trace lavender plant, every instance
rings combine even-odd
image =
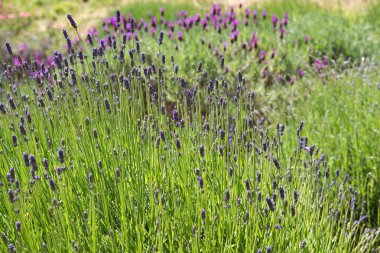
[[[147,43],[133,31],[141,24],[131,17],[128,21],[117,11],[115,32],[98,41],[90,35],[88,43],[78,37],[78,43],[71,43],[70,35],[79,37],[77,24],[71,15],[66,16],[75,32],[66,31],[67,53],[53,52],[54,64],[48,65],[25,61],[18,66],[7,64],[1,65],[0,142],[0,187],[4,193],[0,196],[0,229],[2,233],[1,251],[18,251],[141,252],[146,251],[169,252],[264,252],[370,252],[378,249],[379,229],[369,227],[367,222],[366,203],[354,185],[350,185],[345,171],[337,172],[326,163],[330,154],[321,154],[316,146],[303,133],[303,121],[297,129],[287,129],[280,123],[274,132],[258,114],[255,105],[257,97],[247,73],[242,70],[227,74],[223,66],[226,55],[217,58],[218,69],[209,81],[207,74],[213,71],[204,59],[193,62],[193,72],[197,75],[195,79],[187,79],[192,73],[182,73],[182,61],[166,46],[169,34],[164,31],[155,34],[155,43]],[[261,18],[253,16],[255,22],[268,22],[267,14],[263,13]],[[277,30],[278,17],[272,17],[268,25]],[[218,7],[213,7],[212,17],[219,18]],[[151,28],[158,27],[156,19],[151,17]],[[209,22],[206,17],[200,24],[207,28]],[[264,63],[266,55],[261,51],[259,60]],[[290,135],[296,144],[286,141]]]

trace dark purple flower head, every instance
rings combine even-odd
[[[63,34],[65,39],[68,40],[70,39],[66,30],[64,29],[62,29]]]
[[[281,185],[281,187],[279,187],[280,198],[283,199],[284,199],[285,195],[284,189]]]
[[[62,149],[60,147],[58,150],[58,155],[60,162],[60,163],[64,163],[64,154]]]
[[[9,55],[12,56],[13,55],[12,50],[12,49],[9,42],[6,42],[5,44]]]
[[[273,158],[273,162],[276,168],[279,169],[280,169],[280,165],[277,159],[275,158]]]
[[[205,216],[206,214],[204,209],[202,209],[201,212],[201,216],[202,220],[205,220]]]
[[[230,199],[230,194],[229,189],[226,189],[225,194],[225,202],[228,203]]]
[[[272,199],[267,196],[266,199],[266,201],[270,210],[273,211],[275,210],[274,204],[272,200]]]
[[[183,41],[183,35],[182,31],[178,31],[178,33],[177,37],[179,41]]]
[[[13,146],[16,147],[18,145],[17,136],[13,134],[12,133],[12,138]]]
[[[205,157],[204,156],[205,152],[204,154],[205,151],[204,146],[201,144],[199,147],[199,149],[201,157]]]
[[[55,191],[55,184],[52,178],[51,180],[50,178],[49,183],[52,191]]]
[[[116,14],[117,26],[120,27],[121,16],[120,15],[120,10],[116,10]]]
[[[298,198],[299,196],[296,190],[295,189],[293,193],[294,197],[294,202],[297,203],[298,202]]]
[[[249,181],[247,178],[245,181],[245,187],[248,192],[250,190]]]
[[[164,33],[163,31],[160,31],[158,40],[158,44],[161,45],[163,41]]]
[[[257,182],[260,182],[261,180],[261,174],[258,170],[256,173],[257,178]]]
[[[67,14],[67,18],[69,21],[71,25],[74,29],[77,29],[78,28],[76,23],[72,16],[69,14]]]
[[[295,216],[295,207],[292,203],[291,208],[291,215],[294,216]]]
[[[197,72],[200,73],[202,69],[202,62],[199,62],[198,69],[197,67]]]

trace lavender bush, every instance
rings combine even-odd
[[[289,129],[279,122],[273,130],[255,108],[258,97],[252,81],[264,79],[271,86],[277,74],[290,73],[288,82],[293,83],[305,77],[303,68],[278,64],[262,50],[255,49],[254,38],[236,54],[234,47],[209,59],[181,59],[182,42],[190,39],[189,34],[184,34],[189,21],[185,14],[181,33],[170,39],[169,31],[158,25],[158,21],[152,17],[147,28],[151,35],[136,32],[146,25],[131,17],[127,19],[117,10],[112,25],[113,31],[103,39],[92,35],[81,37],[75,17],[67,16],[72,29],[63,32],[67,47],[66,53],[54,51],[52,64],[23,61],[18,66],[7,62],[1,65],[0,140],[0,187],[3,192],[0,199],[2,241],[0,247],[3,252],[25,251],[134,252],[152,251],[163,252],[286,252],[370,252],[378,249],[379,229],[370,227],[364,198],[350,182],[346,171],[328,166],[329,154],[323,154],[304,133],[304,123],[300,122],[298,129]],[[269,17],[267,13],[248,13],[249,22],[265,23],[270,39],[264,47],[272,48],[274,43],[280,45],[278,54],[283,54],[292,44],[285,43],[287,18]],[[190,19],[204,29],[222,29],[224,16],[218,6],[213,6],[209,17]],[[225,16],[227,29],[232,29],[231,44],[240,41],[234,15],[245,15],[240,11],[233,15],[231,11]],[[329,74],[328,59],[303,63],[306,69]],[[247,67],[229,65],[235,53],[235,63],[249,52],[254,62]],[[7,44],[7,49],[13,56],[19,54]],[[334,77],[329,75],[320,77],[324,81]],[[215,17],[216,28],[210,28]],[[305,51],[305,59],[311,56]]]

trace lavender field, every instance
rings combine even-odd
[[[323,252],[380,252],[380,18],[380,1],[375,1],[350,9],[339,6],[318,5],[314,2],[285,0],[237,2],[233,4],[204,2],[121,2],[107,0],[101,5],[96,1],[15,1],[0,3],[0,233],[0,252]]]

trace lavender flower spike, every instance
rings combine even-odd
[[[11,46],[10,46],[9,42],[6,42],[5,44],[8,52],[11,57],[13,55]]]
[[[69,21],[71,25],[74,29],[77,29],[78,28],[76,23],[72,16],[69,14],[67,14],[67,18]]]

